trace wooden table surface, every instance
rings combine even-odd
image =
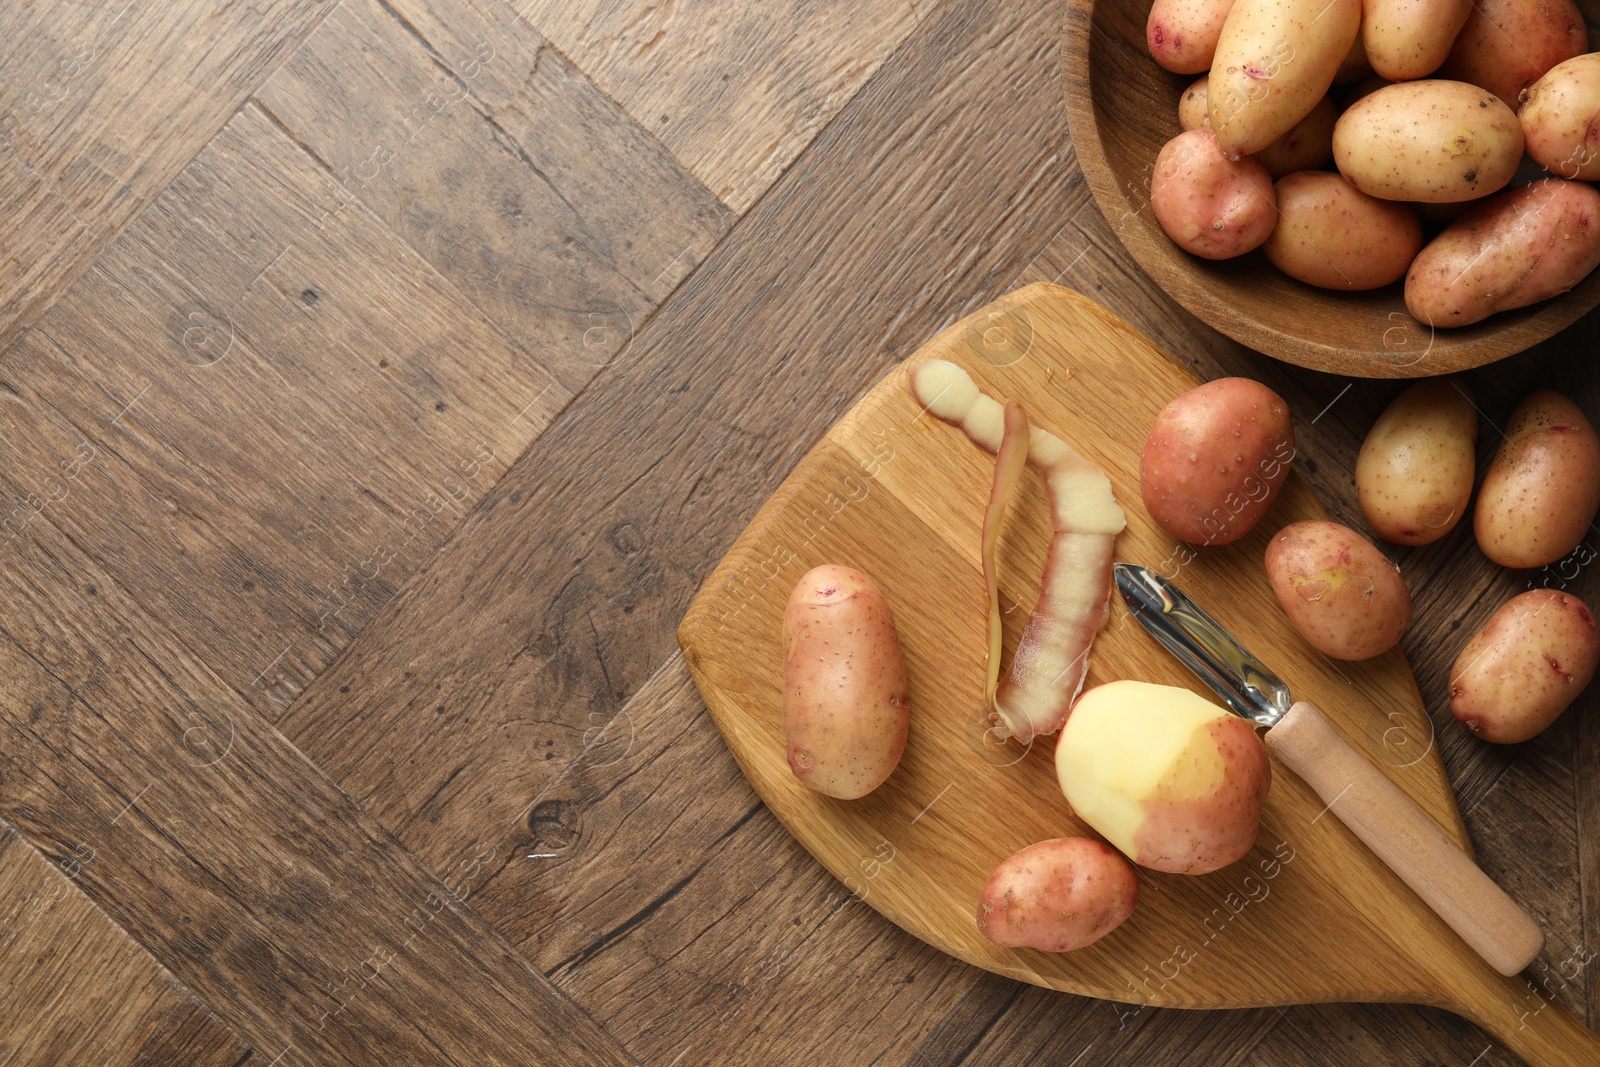
[[[673,632],[701,579],[810,445],[894,363],[957,317],[1030,280],[1059,281],[1101,300],[1202,376],[1249,374],[1283,393],[1297,418],[1302,470],[1336,518],[1359,526],[1351,471],[1361,435],[1401,386],[1306,373],[1238,348],[1171,303],[1133,265],[1085,189],[1062,118],[1062,0],[184,0],[9,0],[0,11],[0,351],[0,1064],[1015,1064],[1510,1064],[1513,1058],[1459,1018],[1404,1006],[1324,1006],[1211,1013],[1135,1009],[1042,991],[956,963],[855,903],[779,827],[740,775],[688,678]],[[1533,743],[1497,749],[1465,736],[1446,711],[1445,676],[1463,637],[1530,579],[1596,596],[1595,567],[1529,576],[1492,567],[1464,528],[1428,549],[1397,551],[1418,603],[1406,644],[1482,863],[1546,924],[1549,948],[1531,973],[1546,994],[1600,1023],[1600,730],[1592,693]],[[1485,413],[1484,455],[1515,399],[1536,384],[1564,389],[1600,417],[1599,319],[1592,315],[1548,344],[1468,376]]]

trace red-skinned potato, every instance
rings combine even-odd
[[[1124,679],[1099,686],[1082,694],[1068,718],[1056,747],[1056,769],[1061,788],[1073,811],[1138,865],[1170,873],[1201,875],[1242,859],[1255,842],[1261,807],[1270,788],[1270,765],[1266,748],[1250,723],[1186,689]]]
[[[1407,272],[1404,295],[1408,311],[1421,323],[1441,327],[1457,327],[1476,323],[1493,314],[1529,305],[1571,290],[1600,263],[1600,193],[1587,184],[1551,178],[1500,193],[1462,215],[1421,250]]]
[[[1251,158],[1229,160],[1222,154],[1210,129],[1187,130],[1168,142],[1159,153],[1152,173],[1150,200],[1153,213],[1168,237],[1187,252],[1209,259],[1230,259],[1260,246],[1270,234],[1277,217],[1271,177],[1260,163]]]
[[[1485,88],[1516,109],[1521,93],[1559,63],[1589,51],[1584,17],[1572,0],[1473,0],[1467,19],[1454,40],[1446,60],[1436,72],[1434,77],[1462,81]]]
[[[1600,503],[1600,439],[1582,411],[1571,400],[1551,390],[1539,390],[1521,400],[1506,426],[1505,437],[1485,476],[1474,515],[1474,530],[1479,547],[1490,560],[1507,567],[1536,568],[1561,560],[1582,541]]]
[[[1272,588],[1289,619],[1308,642],[1331,658],[1353,661],[1371,658],[1397,646],[1411,615],[1411,598],[1396,566],[1360,534],[1341,525],[1321,520],[1293,523],[1275,535],[1266,552],[1266,569]]]
[[[810,788],[838,799],[854,799],[869,793],[890,776],[904,751],[909,729],[908,680],[887,601],[867,576],[849,567],[828,564],[814,568],[804,575],[789,598],[783,621],[785,660],[782,712],[788,761],[797,778]]]
[[[1218,38],[1233,0],[1154,0],[1147,21],[1147,45],[1152,57],[1165,69],[1178,74],[1196,74],[1210,69]]]
[[[1266,511],[1286,477],[1295,453],[1293,424],[1286,403],[1264,384],[1245,378],[1226,378],[1207,383],[1174,399],[1163,409],[1146,439],[1140,461],[1141,496],[1150,515],[1162,529],[1177,540],[1210,545],[1228,544],[1247,533]]]
[[[984,887],[977,914],[978,929],[991,941],[1002,946],[1061,952],[1085,947],[1112,931],[1132,914],[1138,897],[1138,879],[1132,865],[1110,846],[1088,838],[1060,838],[1037,843],[1010,856],[993,871]]]
[[[1478,413],[1464,384],[1453,377],[1425,379],[1404,391],[1380,416],[1365,439],[1357,461],[1355,477],[1360,508],[1377,535],[1393,543],[1414,546],[1433,543],[1451,530],[1467,512],[1476,471],[1475,447],[1478,435]]]
[[[1532,159],[1558,177],[1573,180],[1594,181],[1600,178],[1600,53],[1590,53],[1561,62],[1526,90],[1518,116],[1524,131],[1526,152]]]
[[[1472,733],[1490,742],[1513,743],[1527,740],[1546,729],[1591,681],[1600,659],[1600,637],[1593,614],[1581,600],[1558,590],[1541,589],[1525,592],[1503,605],[1463,647],[1452,670],[1450,683],[1451,711]]]

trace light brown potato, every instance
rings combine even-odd
[[[1090,945],[1112,931],[1132,914],[1138,897],[1138,878],[1132,865],[1110,845],[1087,838],[1059,838],[1031,845],[1001,862],[988,878],[980,899],[976,920],[981,933],[995,944],[1057,952],[1070,951]]]
[[[1169,238],[1187,251],[1207,259],[1229,259],[1258,247],[1270,233],[1277,217],[1271,180],[1265,169],[1253,159],[1229,160],[1222,155],[1210,130],[1192,130],[1179,134],[1164,147],[1156,160],[1151,181],[1151,209]]]
[[[1203,75],[1187,87],[1180,96],[1178,114],[1180,127],[1184,131],[1209,128],[1210,123],[1207,88],[1209,76]]]
[[[1600,193],[1588,185],[1556,179],[1547,179],[1500,194],[1463,215],[1425,246],[1409,268],[1405,288],[1406,307],[1417,321],[1442,328],[1474,324],[1497,312],[1523,307],[1568,291],[1600,264]]]
[[[1230,157],[1253,154],[1279,139],[1303,119],[1327,93],[1335,75],[1350,52],[1360,26],[1360,0],[1236,0],[1224,24],[1210,72],[1209,97],[1211,124],[1222,150]]]
[[[1503,605],[1464,646],[1452,669],[1450,683],[1451,712],[1478,737],[1498,744],[1526,741],[1546,729],[1588,685],[1600,661],[1600,637],[1593,614],[1580,599],[1558,590],[1538,589],[1521,594]]]
[[[1366,660],[1394,648],[1399,642],[1412,612],[1411,597],[1397,567],[1366,539],[1347,527],[1324,520],[1293,523],[1275,535],[1266,552],[1266,568],[1271,586],[1290,621],[1308,642],[1333,659]]]
[[[1339,119],[1332,137],[1337,169],[1362,191],[1384,199],[1440,203],[1473,199],[1504,187],[1516,172],[1523,152],[1523,133],[1515,114],[1499,99],[1474,86],[1458,82],[1429,80],[1391,84],[1375,91],[1351,105]]]
[[[1358,33],[1349,51],[1336,72],[1333,81],[1333,86],[1343,86],[1358,82],[1373,74],[1373,69],[1367,58],[1362,35]]]
[[[1267,751],[1253,724],[1186,689],[1123,679],[1085,691],[1072,709],[1057,744],[1055,761],[1058,781],[1073,812],[1139,865],[1169,873],[1203,875],[1237,861],[1248,853],[1257,837],[1261,807],[1270,790],[1271,774]]]
[[[1147,43],[1151,56],[1165,69],[1178,74],[1194,74],[1209,70],[1223,25],[1234,0],[1154,0],[1147,21]]]
[[[1407,389],[1381,414],[1366,437],[1357,460],[1355,476],[1359,505],[1369,524],[1379,536],[1393,543],[1415,546],[1435,542],[1449,532],[1467,512],[1475,476],[1475,448],[1479,427],[1478,413],[1465,384],[1454,377],[1426,379]]]
[[[1479,547],[1489,559],[1505,567],[1526,568],[1541,567],[1563,559],[1581,543],[1600,504],[1600,439],[1584,413],[1569,398],[1550,390],[1538,390],[1523,399],[1511,415],[1503,441],[1484,478],[1474,516],[1474,530]]]
[[[1450,54],[1436,73],[1438,77],[1467,82],[1484,88],[1516,109],[1521,93],[1557,64],[1588,51],[1587,30],[1581,13],[1572,0],[1474,0],[1467,20],[1451,46]]]
[[[1590,53],[1560,63],[1526,90],[1518,116],[1524,130],[1526,151],[1539,164],[1560,178],[1588,181],[1600,180],[1600,53]]]
[[[1423,243],[1422,229],[1414,210],[1406,204],[1370,197],[1353,187],[1338,173],[1305,171],[1286,175],[1275,186],[1280,221],[1262,248],[1269,260],[1283,272],[1303,282],[1324,288],[1353,291],[1377,288],[1401,279]]]
[[[1361,35],[1368,60],[1376,73],[1393,81],[1413,80],[1426,77],[1439,68],[1449,54],[1453,42],[1472,9],[1472,0],[1364,0]]]
[[[1212,545],[1227,544],[1243,536],[1260,520],[1288,475],[1295,452],[1293,423],[1286,402],[1263,384],[1246,378],[1225,378],[1209,382],[1175,398],[1161,411],[1144,444],[1140,462],[1141,496],[1150,515],[1165,532],[1181,541]]]
[[[795,775],[808,787],[832,797],[851,800],[868,794],[890,776],[904,751],[909,729],[908,680],[887,600],[866,575],[849,567],[830,564],[813,568],[802,577],[789,598],[782,623],[785,658],[782,712],[788,761]]]
[[[1309,114],[1287,133],[1256,154],[1256,159],[1263,165],[1275,181],[1292,172],[1316,170],[1332,162],[1332,133],[1339,116],[1338,110],[1330,97],[1324,97]]]

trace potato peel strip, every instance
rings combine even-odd
[[[990,609],[989,655],[987,670],[986,698],[988,709],[995,711],[1002,647],[1003,628],[999,597],[999,583],[996,557],[1000,530],[1008,503],[1014,492],[1028,457],[1029,427],[1027,417],[1020,404],[1011,400],[1004,406],[1004,431],[997,458],[989,502],[985,516],[982,538],[982,555]]]
[[[1109,615],[1114,541],[1127,522],[1103,470],[1050,433],[1034,425],[1028,432],[1028,463],[1041,473],[1049,497],[1053,531],[1037,602],[1006,679],[995,692],[992,704],[1005,733],[1024,741],[1059,730],[1084,683],[1092,640]],[[913,394],[929,413],[962,429],[975,444],[996,455],[1003,451],[1008,428],[1005,408],[981,391],[965,371],[949,361],[929,360],[909,367]],[[985,519],[985,580],[994,572],[988,559],[989,518]],[[997,670],[998,658],[991,651],[990,672]]]

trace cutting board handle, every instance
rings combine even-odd
[[[1533,919],[1481,870],[1440,828],[1369,759],[1350,745],[1312,704],[1298,701],[1264,737],[1267,747],[1287,766],[1309,784],[1328,805],[1328,810],[1350,829],[1488,963],[1503,975],[1515,975],[1530,964],[1543,946],[1543,933]]]

